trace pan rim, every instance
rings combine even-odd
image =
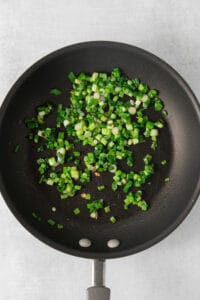
[[[25,221],[21,214],[15,207],[7,192],[3,180],[3,176],[0,170],[0,190],[4,200],[11,211],[16,218],[28,231],[30,233],[41,241],[57,250],[76,256],[87,258],[103,258],[108,259],[113,258],[117,258],[137,253],[146,249],[156,244],[165,238],[179,226],[189,213],[194,205],[200,193],[200,172],[196,182],[196,186],[193,192],[193,194],[187,205],[176,220],[173,223],[154,238],[139,245],[126,250],[119,250],[111,252],[104,252],[82,251],[67,247],[55,242],[37,230],[29,222]],[[187,94],[194,108],[200,123],[200,104],[190,87],[178,72],[166,62],[150,52],[138,47],[129,44],[112,41],[87,41],[66,46],[51,53],[38,60],[21,75],[10,89],[3,102],[0,109],[0,127],[8,106],[15,92],[18,88],[29,76],[33,72],[49,61],[50,59],[54,59],[66,51],[77,50],[83,47],[98,46],[117,47],[125,49],[133,49],[137,52],[139,52],[161,66],[164,69],[169,72],[172,77],[180,84],[182,88]]]

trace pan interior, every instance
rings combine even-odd
[[[2,193],[12,211],[25,227],[38,237],[52,246],[65,252],[86,257],[116,257],[133,253],[146,248],[169,233],[188,212],[194,201],[194,194],[199,178],[200,161],[199,156],[200,143],[199,134],[199,112],[193,96],[189,89],[179,76],[169,67],[154,56],[140,49],[126,45],[108,42],[93,42],[80,44],[62,49],[48,56],[36,64],[21,77],[9,93],[1,109],[1,125],[0,130],[1,152],[0,161]],[[108,172],[99,177],[93,177],[91,183],[87,185],[87,190],[97,198],[100,196],[110,203],[113,208],[112,214],[119,216],[119,223],[111,224],[108,217],[104,213],[96,222],[88,217],[88,213],[79,193],[72,199],[61,200],[54,188],[38,184],[39,177],[37,173],[35,159],[41,155],[37,153],[36,148],[26,137],[28,132],[24,125],[23,118],[32,116],[37,105],[49,101],[55,104],[60,103],[69,104],[69,93],[71,86],[66,75],[71,71],[78,73],[82,71],[88,73],[97,72],[109,72],[115,67],[119,67],[125,75],[131,78],[138,77],[151,87],[159,90],[159,96],[164,102],[169,115],[166,119],[166,126],[161,132],[158,147],[154,152],[148,143],[140,144],[132,148],[136,163],[133,169],[137,171],[143,167],[142,159],[147,152],[153,155],[156,171],[151,180],[151,184],[144,187],[144,197],[150,205],[150,209],[146,212],[142,212],[133,207],[127,213],[123,209],[123,193],[110,191],[101,193],[95,188],[100,184],[111,185],[112,177]],[[48,218],[53,218],[58,223],[64,224],[64,230],[58,230],[46,223]],[[116,239],[120,241],[119,247],[115,249],[108,248],[106,242],[111,239]],[[92,242],[89,248],[81,248],[78,241],[82,238],[87,238]],[[55,87],[60,89],[66,93],[56,97],[50,95],[49,91]],[[79,205],[82,213],[78,216],[74,216],[72,212]],[[41,217],[41,221],[35,220],[32,216],[32,212],[36,212]],[[170,162],[165,168],[161,167],[160,162],[165,159]],[[20,150],[16,154],[13,150],[16,144],[20,144]],[[152,111],[151,118],[156,120],[157,114]],[[170,182],[164,183],[165,177],[170,177]],[[54,205],[57,209],[55,214],[51,209]],[[53,120],[49,119],[50,125]],[[126,170],[125,164],[122,169]]]

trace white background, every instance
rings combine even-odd
[[[77,42],[91,40],[112,40],[130,43],[146,49],[161,57],[179,71],[193,89],[198,98],[200,94],[200,5],[198,0],[167,1],[121,0],[82,0],[56,0],[0,0],[0,101],[2,101],[10,87],[22,72],[39,58],[56,49]],[[7,300],[76,300],[85,300],[85,288],[91,284],[91,261],[66,255],[55,250],[43,244],[30,235],[15,219],[6,206],[0,198],[0,300]],[[175,232],[159,244],[139,254],[121,259],[112,260],[107,262],[107,285],[112,288],[112,300],[128,300],[132,299],[143,300],[200,300],[200,207],[199,200],[188,217]]]

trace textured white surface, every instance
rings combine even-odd
[[[200,96],[200,2],[196,0],[169,1],[159,0],[140,1],[122,0],[87,0],[59,1],[45,0],[0,0],[0,88],[2,101],[10,87],[21,73],[39,58],[56,49],[72,43],[89,40],[115,40],[133,44],[151,51],[161,57],[177,69],[188,82],[198,97]],[[128,300],[132,299],[143,300],[200,300],[200,236],[199,232],[200,224],[200,205],[199,200],[188,217],[175,232],[162,242],[146,251],[136,255],[107,262],[107,285],[112,288],[112,300]],[[2,199],[0,199],[0,300],[63,300],[68,299],[85,300],[85,288],[90,285],[91,270],[90,261],[62,254],[48,247],[35,239],[17,222],[8,209]]]

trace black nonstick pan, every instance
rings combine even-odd
[[[193,93],[186,83],[176,71],[167,64],[149,52],[129,45],[113,42],[100,42],[82,43],[70,46],[57,51],[45,57],[36,63],[22,75],[10,90],[1,108],[0,115],[0,143],[1,147],[0,164],[0,186],[2,194],[8,206],[22,225],[36,237],[51,246],[66,253],[87,258],[95,259],[95,287],[88,288],[88,300],[97,299],[108,300],[110,292],[104,285],[102,278],[104,259],[126,256],[143,250],[160,241],[175,229],[189,213],[197,198],[200,188],[200,110],[199,105]],[[36,106],[47,100],[57,103],[69,103],[70,83],[67,79],[67,74],[71,71],[78,73],[82,71],[87,73],[98,72],[109,72],[115,67],[119,67],[125,75],[131,78],[137,77],[159,91],[168,112],[166,119],[167,126],[161,132],[158,148],[154,156],[156,172],[151,181],[151,185],[145,186],[144,195],[150,206],[148,212],[142,212],[133,207],[127,212],[121,209],[120,195],[110,191],[104,195],[114,207],[114,212],[119,216],[119,220],[116,224],[112,224],[109,219],[103,216],[97,220],[93,220],[83,213],[78,217],[70,213],[78,201],[78,196],[68,201],[61,201],[56,191],[46,186],[38,184],[38,177],[35,165],[35,160],[38,154],[27,138],[27,129],[24,124],[24,118],[32,116]],[[105,173],[103,176],[94,178],[89,186],[91,194],[95,193],[97,184],[111,183],[111,175]],[[139,165],[146,150],[146,144],[136,145],[134,151],[135,159]],[[60,223],[65,223],[64,229],[60,231],[46,223],[46,218],[52,215]],[[65,97],[60,96],[52,98],[49,94],[49,90],[55,86],[67,92]],[[163,158],[169,161],[167,168],[160,168],[160,162]],[[35,220],[32,216],[33,211],[41,216],[41,221]],[[53,205],[57,206],[56,217],[51,210]],[[14,149],[16,144],[20,145],[19,151],[15,154]],[[171,178],[168,183],[164,182],[165,177]]]

